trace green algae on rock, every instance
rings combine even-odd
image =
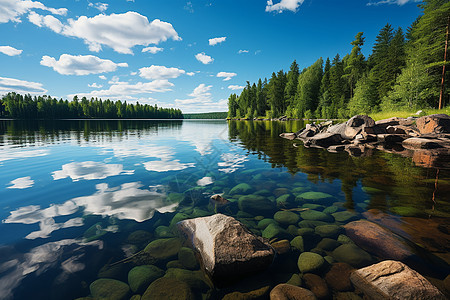
[[[274,216],[274,220],[281,224],[288,225],[292,225],[297,224],[298,220],[299,222],[300,217],[299,215],[293,212],[289,211],[278,211]]]
[[[171,257],[176,256],[182,245],[181,239],[176,238],[169,238],[167,239],[161,239],[155,240],[150,243],[144,248],[144,252],[157,259],[167,259]]]
[[[164,271],[161,269],[153,265],[143,265],[141,266],[137,266],[130,270],[128,274],[128,282],[131,289],[134,293],[142,294],[151,283],[155,280],[159,278],[164,276]]]
[[[96,299],[124,300],[128,299],[130,292],[130,288],[126,283],[113,279],[109,279],[101,278],[91,283],[90,288],[91,295]]]
[[[304,252],[302,253],[301,253],[298,259],[298,266],[299,270],[303,273],[313,272],[317,272],[324,266],[325,262],[324,258],[320,255],[312,252]]]

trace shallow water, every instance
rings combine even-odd
[[[413,160],[395,154],[375,151],[368,157],[352,157],[345,153],[329,153],[321,149],[295,148],[293,142],[278,137],[280,133],[300,130],[304,125],[301,121],[283,122],[170,121],[92,121],[0,121],[0,264],[0,299],[73,299],[90,295],[89,285],[99,278],[112,278],[128,283],[128,272],[137,265],[153,263],[169,276],[183,276],[167,270],[186,268],[175,256],[152,262],[139,260],[139,251],[152,241],[175,236],[172,231],[177,220],[222,212],[237,218],[255,233],[273,241],[286,239],[291,240],[300,234],[298,229],[317,226],[302,220],[300,209],[330,213],[348,210],[355,213],[351,219],[338,221],[332,216],[326,222],[340,226],[351,220],[368,218],[390,229],[420,247],[425,255],[437,258],[431,265],[448,264],[450,243],[450,170],[415,166]],[[289,253],[278,256],[268,272],[254,276],[226,288],[214,288],[201,272],[191,273],[198,277],[198,281],[190,284],[196,297],[215,299],[236,291],[246,292],[285,282],[298,272],[297,261],[300,251],[293,249]],[[263,215],[249,211],[239,211],[238,199],[244,195],[256,193],[278,204],[272,211]],[[281,231],[274,235],[264,229],[260,219],[271,219],[277,211],[290,209],[299,216],[299,222],[279,224]],[[316,249],[321,237],[316,235],[310,240],[304,236],[304,250],[318,252],[332,260],[332,251]],[[233,203],[224,206],[210,205],[209,196],[221,192]],[[246,182],[251,190],[232,193],[233,187]],[[439,274],[429,277],[438,287],[442,278]]]

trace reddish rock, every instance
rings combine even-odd
[[[441,292],[421,275],[404,264],[397,261],[387,260],[352,272],[350,278],[355,287],[362,291],[369,299],[398,299],[443,300],[447,298]]]
[[[317,299],[315,295],[310,291],[306,289],[292,285],[286,284],[278,284],[270,293],[270,300],[315,300]]]
[[[330,286],[331,289],[338,291],[352,291],[352,284],[350,280],[350,276],[354,268],[348,264],[344,263],[334,263],[328,272],[326,273],[325,278],[326,283]]]
[[[305,282],[305,284],[318,299],[326,299],[330,298],[330,292],[326,283],[321,277],[315,274],[308,273],[303,276],[303,278]]]
[[[416,125],[421,134],[436,133],[450,133],[450,116],[449,116],[445,114],[435,114],[433,115],[432,115],[421,117],[416,120]]]

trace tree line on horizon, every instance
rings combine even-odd
[[[450,77],[444,66],[449,63],[444,59],[445,45],[448,38],[448,28],[450,21],[450,2],[446,0],[426,0],[418,6],[424,11],[405,32],[400,27],[395,29],[388,23],[382,28],[377,36],[370,56],[366,59],[361,50],[365,39],[362,32],[358,32],[351,43],[352,47],[351,52],[343,57],[338,54],[331,60],[320,58],[313,64],[301,71],[295,59],[287,72],[282,71],[273,72],[269,80],[260,78],[257,82],[252,84],[248,81],[240,95],[231,94],[228,99],[228,117],[251,119],[260,117],[275,118],[285,115],[290,118],[347,118],[353,115],[382,111],[396,111],[404,109],[414,109],[440,106],[439,99],[442,88],[444,104],[449,94],[443,87],[447,87]]]
[[[138,102],[135,104],[119,101],[112,101],[108,99],[104,101],[102,99],[92,98],[89,101],[85,96],[80,99],[76,96],[70,101],[61,99],[59,100],[46,95],[40,96],[23,95],[11,92],[0,98],[0,117],[6,118],[23,119],[91,119],[95,118],[106,119],[182,119],[183,115],[180,109],[168,108],[161,108],[156,105],[141,104]]]

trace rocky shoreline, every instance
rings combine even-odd
[[[326,149],[330,152],[338,152],[345,151],[354,156],[371,156],[374,149],[399,154],[406,157],[411,157],[416,165],[427,167],[450,168],[450,116],[442,113],[420,117],[399,118],[397,117],[376,121],[366,115],[357,115],[351,118],[346,122],[333,125],[333,121],[327,121],[320,123],[307,124],[305,128],[295,133],[281,133],[281,137],[291,140],[301,140],[305,147],[314,147]]]

